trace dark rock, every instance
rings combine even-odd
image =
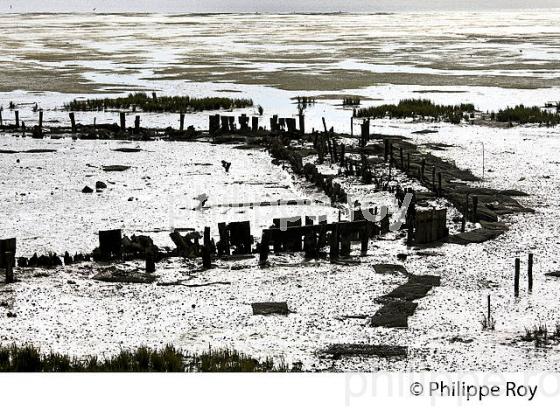
[[[95,188],[98,189],[103,189],[107,188],[107,186],[104,182],[100,181],[97,181],[95,185]]]
[[[86,186],[82,189],[82,193],[92,193],[94,192],[93,189],[88,186]]]

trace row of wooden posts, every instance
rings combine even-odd
[[[247,131],[257,132],[259,129],[259,116],[254,116],[250,117],[245,114],[242,114],[236,118],[239,124],[239,129],[237,126],[235,116],[215,114],[209,116],[209,133],[213,135],[219,132],[226,132]],[[305,135],[305,118],[302,112],[298,115],[299,121],[299,129],[296,128],[296,119],[291,117],[285,118],[281,118],[274,114],[270,119],[270,131],[275,132],[286,131],[290,133],[298,132]],[[249,120],[251,120],[251,126],[249,126]]]
[[[520,264],[521,266],[520,258],[516,258],[515,261],[514,285],[514,293],[515,297],[519,297],[520,279]],[[532,252],[528,256],[528,267],[527,272],[528,288],[528,292],[531,293],[533,289],[533,266],[534,258]]]
[[[121,131],[126,132],[126,112],[120,112],[119,119],[120,124],[119,124]],[[77,131],[76,121],[74,112],[70,112],[69,115],[71,126],[72,133],[76,133]],[[135,115],[133,134],[138,134],[140,130],[140,123],[141,119],[140,115]],[[179,113],[179,130],[184,132],[185,128],[185,113]],[[38,110],[38,126],[40,129],[43,128],[43,121],[44,115],[43,110]],[[14,110],[15,118],[15,127],[20,129],[19,110]],[[3,125],[2,111],[0,109],[0,126],[4,126]],[[21,122],[21,128],[25,129],[26,127],[24,122]]]

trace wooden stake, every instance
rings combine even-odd
[[[135,118],[135,123],[134,132],[136,135],[139,134],[140,124],[140,115],[136,115]]]
[[[478,200],[478,196],[474,195],[473,196],[472,198],[473,202],[473,217],[475,223],[478,219],[477,214]]]
[[[120,127],[122,132],[125,132],[126,130],[126,117],[124,112],[121,112],[120,115]]]
[[[38,121],[39,128],[42,128],[43,124],[43,110],[40,110],[39,113],[39,123]]]
[[[206,269],[212,268],[211,267],[210,242],[210,227],[205,227],[204,230],[204,241],[202,254],[203,262],[203,267]]]
[[[487,297],[487,313],[488,323],[490,323],[491,313],[491,296],[490,293]]]
[[[532,292],[533,288],[533,255],[531,252],[528,256],[528,291],[531,292]]]
[[[184,125],[185,115],[184,113],[180,113],[180,131],[184,131]]]
[[[71,123],[71,127],[72,133],[76,133],[76,126],[75,119],[75,115],[72,111],[70,114],[69,112],[69,116]]]
[[[5,284],[9,284],[14,282],[13,267],[13,256],[11,252],[7,251],[4,255],[5,255],[4,260],[5,258]]]
[[[516,257],[515,262],[515,267],[514,286],[514,293],[515,297],[519,297],[519,290],[520,270],[520,259]]]
[[[19,128],[20,125],[19,120],[19,111],[17,110],[13,113],[15,113],[15,116],[16,128]]]
[[[152,252],[150,251],[145,255],[146,257],[146,261],[145,259],[146,265],[146,273],[154,273],[155,271],[155,265],[154,256]]]

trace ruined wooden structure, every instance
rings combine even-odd
[[[114,230],[99,231],[99,248],[100,254],[103,260],[117,259],[122,257],[122,233],[120,229],[116,229]]]
[[[263,230],[260,248],[260,264],[266,263],[272,245],[275,253],[286,251],[299,251],[303,249],[307,255],[317,255],[320,248],[325,247],[328,241],[330,248],[329,255],[331,260],[336,260],[340,256],[349,256],[352,242],[360,242],[362,256],[367,254],[369,240],[373,235],[381,232],[381,227],[377,227],[375,223],[365,220],[360,220],[329,223],[322,221],[316,226],[309,221],[304,227],[294,221],[283,230],[278,227],[271,228]]]
[[[449,235],[449,231],[446,225],[447,221],[447,209],[439,209],[441,210],[431,209],[433,210],[421,211],[416,211],[414,219],[414,242],[417,244],[424,244],[438,241],[444,239]]]

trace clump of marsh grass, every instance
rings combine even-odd
[[[125,97],[79,100],[74,100],[64,105],[64,109],[72,111],[101,111],[109,109],[122,110],[130,110],[134,111],[138,109],[145,112],[183,112],[243,108],[253,106],[253,101],[250,99],[235,99],[223,97],[208,97],[196,98],[188,96],[170,96],[150,97],[145,93],[132,93]]]
[[[392,118],[432,118],[458,124],[465,114],[469,114],[475,111],[474,104],[446,105],[438,105],[429,100],[423,99],[405,99],[396,104],[387,104],[359,109],[357,112],[357,117],[379,118],[383,118],[387,117]]]
[[[488,317],[487,315],[483,315],[483,319],[480,322],[482,326],[482,330],[484,331],[489,330],[495,330],[495,320],[492,316]]]
[[[529,342],[534,342],[535,347],[545,347],[551,341],[558,340],[558,336],[560,336],[560,326],[558,323],[556,326],[555,332],[550,335],[547,325],[543,323],[539,323],[531,328],[525,328],[525,335],[521,336],[521,340]]]
[[[188,354],[170,345],[160,349],[154,349],[143,346],[133,350],[123,350],[114,356],[101,359],[96,356],[91,356],[86,359],[80,359],[75,357],[57,353],[42,354],[39,349],[31,345],[18,346],[14,344],[10,346],[0,346],[0,372],[7,372],[282,372],[289,371],[289,367],[283,361],[276,365],[271,357],[261,361],[232,349],[213,349],[197,354]]]
[[[342,102],[343,106],[356,106],[361,104],[361,100],[360,97],[353,97],[349,96],[351,97],[344,97]]]

